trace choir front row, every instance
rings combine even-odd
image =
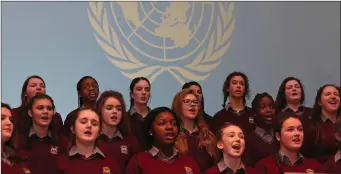
[[[32,97],[27,104],[29,119],[26,134],[18,132],[9,105],[1,103],[1,148],[2,152],[1,171],[5,174],[62,174],[118,174],[122,173],[131,174],[197,174],[201,173],[212,174],[226,173],[269,174],[283,174],[287,172],[316,173],[341,173],[340,147],[335,155],[326,162],[321,164],[311,158],[306,158],[300,153],[305,137],[305,125],[300,117],[293,112],[283,112],[277,116],[274,126],[275,147],[273,153],[268,155],[253,165],[247,165],[248,159],[243,157],[243,153],[251,150],[248,146],[248,140],[252,139],[252,132],[245,132],[236,124],[226,122],[216,129],[216,135],[211,132],[205,121],[204,116],[200,114],[200,103],[195,92],[190,89],[183,89],[174,98],[171,109],[166,107],[159,107],[149,111],[143,122],[145,126],[140,130],[144,137],[145,148],[142,148],[137,139],[130,131],[130,118],[127,113],[122,95],[118,92],[112,91],[104,91],[97,101],[96,110],[88,108],[80,108],[75,115],[69,121],[71,135],[67,137],[61,134],[55,122],[55,106],[52,98],[46,94],[38,94]],[[267,93],[256,96],[257,100],[253,105],[267,110],[263,119],[264,126],[274,118],[266,117],[272,113],[271,108],[273,100]],[[341,130],[341,121],[339,117],[335,125],[336,131],[335,136],[340,142]],[[267,146],[261,146],[258,148],[267,148]]]
[[[205,112],[204,99],[201,86],[196,82],[189,82],[184,84],[181,91],[175,95],[171,108],[162,107],[151,110],[147,105],[151,95],[151,85],[148,79],[141,77],[135,78],[130,85],[130,105],[128,112],[121,93],[114,91],[105,91],[99,96],[99,87],[97,81],[91,76],[82,77],[76,85],[79,106],[68,114],[63,124],[60,114],[56,110],[52,98],[46,94],[46,84],[40,76],[29,76],[22,86],[20,107],[12,109],[7,104],[2,104],[2,173],[58,174],[63,173],[81,174],[112,173],[234,173],[266,173],[283,174],[287,172],[298,172],[309,173],[313,172],[340,173],[340,133],[340,88],[335,85],[324,85],[318,90],[313,109],[303,105],[305,97],[301,81],[294,77],[285,78],[280,86],[275,100],[267,93],[257,94],[250,109],[245,103],[250,91],[248,77],[242,72],[233,72],[227,76],[223,86],[223,108],[212,117]]]

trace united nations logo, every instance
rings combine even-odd
[[[185,79],[199,81],[206,79],[215,68],[220,64],[222,56],[226,53],[231,43],[231,36],[234,29],[235,21],[233,13],[234,9],[234,2],[89,2],[88,17],[94,32],[95,39],[104,51],[106,56],[110,62],[120,69],[122,74],[131,79],[140,76],[146,77],[151,81],[155,80],[161,73],[166,72],[170,73],[182,85]]]

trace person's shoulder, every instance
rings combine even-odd
[[[268,173],[265,171],[267,171],[265,167],[262,167],[259,166],[255,167],[246,167],[246,173],[249,174],[263,174]]]

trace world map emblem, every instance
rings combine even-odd
[[[147,78],[152,82],[161,74],[165,72],[169,73],[181,84],[188,80],[200,81],[206,79],[216,67],[220,64],[223,57],[228,50],[231,44],[231,36],[235,26],[234,11],[234,2],[89,2],[88,15],[90,23],[94,30],[94,36],[98,44],[102,48],[107,59],[118,68],[123,75],[130,79],[137,77],[143,76]]]

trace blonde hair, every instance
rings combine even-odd
[[[199,109],[197,117],[195,119],[195,123],[198,128],[199,134],[199,143],[198,147],[203,148],[201,149],[206,148],[205,149],[212,158],[217,161],[219,157],[218,156],[218,151],[216,146],[217,142],[217,140],[215,136],[209,129],[207,125],[204,120],[201,110],[201,106],[199,104]],[[191,94],[197,97],[195,98],[199,98],[198,97],[194,91],[190,89],[183,89],[183,90],[177,93],[174,98],[172,104],[172,109],[176,114],[180,121],[180,127],[183,127],[183,117],[182,108],[183,100],[187,95]],[[188,150],[187,138],[186,134],[185,134],[181,131],[175,143],[175,146],[178,151],[183,154],[188,154],[189,148]]]

